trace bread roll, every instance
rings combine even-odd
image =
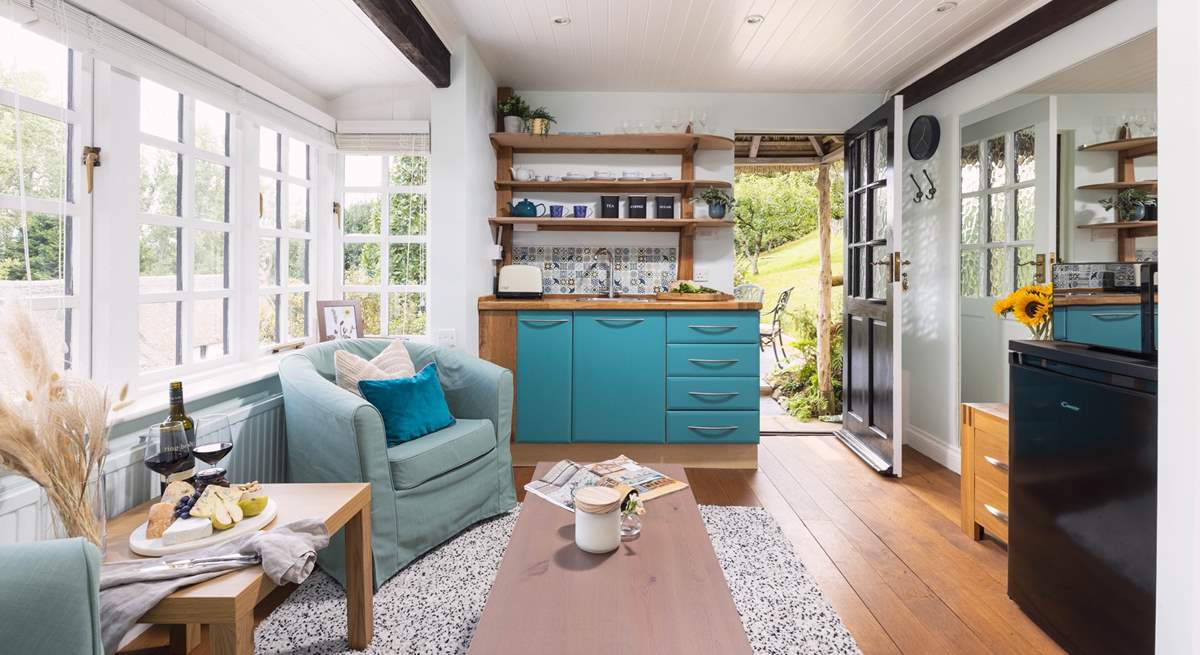
[[[160,502],[151,506],[148,515],[148,522],[146,534],[148,539],[154,539],[161,538],[163,534],[174,520],[174,505]]]
[[[194,487],[185,481],[177,480],[168,484],[159,502],[171,505],[172,507],[176,506],[183,497],[192,495],[195,491]]]

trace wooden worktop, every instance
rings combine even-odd
[[[1054,302],[1056,306],[1093,306],[1116,305],[1141,305],[1141,296],[1137,293],[1098,293],[1094,294],[1079,294],[1075,295],[1065,294],[1056,295]],[[1158,300],[1156,293],[1155,302]]]
[[[548,295],[539,300],[498,299],[493,296],[484,296],[479,298],[478,309],[482,311],[543,310],[571,311],[580,310],[598,310],[611,311],[636,310],[749,311],[761,311],[762,303],[735,300],[708,302],[675,301],[626,302],[597,300],[592,302],[575,299],[582,296],[572,295]],[[632,298],[653,298],[653,296],[626,296]]]

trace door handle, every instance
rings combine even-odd
[[[687,393],[692,396],[705,397],[729,397],[738,396],[740,392],[704,392],[692,391]]]
[[[94,146],[84,146],[82,149],[82,162],[85,166],[86,186],[87,191],[90,195],[94,189],[94,168],[101,165],[100,147]]]
[[[1060,404],[1062,408],[1077,412],[1081,410],[1079,407],[1065,401],[1061,401]]]
[[[527,324],[561,324],[569,321],[566,319],[521,319],[521,322]]]
[[[736,364],[741,361],[738,359],[709,359],[689,358],[688,362],[699,364]]]
[[[1001,461],[994,457],[990,456],[984,456],[985,461],[1001,471],[1005,472],[1009,472],[1009,465]]]
[[[263,192],[260,191],[258,194],[258,215],[261,220],[264,216],[265,209],[264,205],[265,201]]]
[[[1006,524],[1010,521],[1007,513],[988,504],[984,504],[984,509],[998,520]]]
[[[614,322],[621,322],[629,324],[635,324],[644,322],[645,319],[639,318],[597,318],[596,321],[601,323]]]
[[[686,427],[690,430],[707,431],[730,431],[738,429],[738,426],[694,426],[690,425]]]

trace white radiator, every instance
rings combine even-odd
[[[229,470],[230,479],[237,481],[285,482],[286,473],[286,439],[282,396],[275,396],[229,414],[235,446],[230,456],[221,464]],[[35,541],[46,533],[42,528],[49,519],[49,508],[41,489],[24,478],[7,476],[0,478],[0,544]],[[118,440],[106,463],[106,494],[108,515],[116,515],[150,499],[155,490],[150,471],[144,466],[142,449],[134,439]]]

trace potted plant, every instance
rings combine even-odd
[[[498,102],[498,111],[503,117],[504,131],[508,133],[524,132],[526,121],[530,113],[528,105],[524,99],[518,95],[514,94],[505,99]]]
[[[709,218],[722,219],[725,217],[727,209],[731,208],[737,203],[734,199],[728,192],[723,189],[712,187],[708,187],[699,196],[692,199],[693,202],[703,202],[707,204]]]
[[[1130,188],[1121,191],[1116,197],[1105,198],[1100,200],[1100,204],[1107,210],[1117,208],[1117,221],[1139,221],[1146,217],[1146,203],[1151,200],[1150,196],[1140,189]]]
[[[528,113],[531,134],[536,135],[545,135],[549,134],[550,123],[557,123],[555,118],[544,106],[540,106]]]

